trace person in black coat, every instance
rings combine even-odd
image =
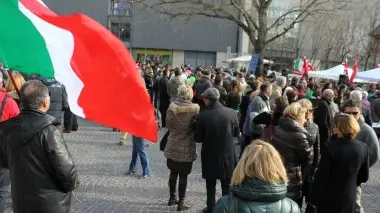
[[[55,118],[46,114],[49,107],[49,93],[48,89],[42,82],[33,80],[24,84],[20,91],[21,95],[22,112],[16,117],[0,123],[0,157],[1,169],[8,168],[10,172],[11,182],[11,189],[13,212],[18,213],[38,212],[39,213],[66,213],[70,212],[71,199],[73,190],[76,186],[77,181],[77,173],[74,162],[67,148],[66,144],[62,135],[54,125]]]
[[[240,87],[240,82],[236,80],[233,80],[231,86],[232,84],[232,91],[228,93],[226,99],[225,106],[232,109],[236,111],[239,109],[239,106],[241,102]]]
[[[334,96],[334,92],[330,89],[326,89],[323,93],[323,98],[320,100],[318,105],[314,112],[314,122],[319,126],[320,142],[321,146],[329,140],[332,134],[332,127],[333,117],[330,105],[333,100]],[[321,152],[323,152],[323,149],[321,149]]]
[[[272,144],[282,156],[284,160],[284,165],[288,175],[289,180],[287,188],[287,197],[295,201],[301,208],[303,199],[302,194],[302,165],[307,164],[310,158],[310,146],[307,139],[307,130],[303,127],[306,121],[305,117],[306,111],[299,103],[295,102],[290,105],[284,110],[283,117],[279,119],[279,124],[276,128],[272,140]]]
[[[194,138],[196,142],[203,143],[201,152],[202,170],[202,177],[206,179],[207,197],[207,207],[203,212],[212,212],[215,202],[216,184],[218,178],[221,182],[223,195],[228,195],[229,193],[231,179],[234,169],[237,164],[237,161],[233,137],[237,137],[239,134],[239,128],[237,115],[235,111],[224,106],[219,103],[218,100],[220,96],[219,91],[215,88],[211,88],[202,93],[202,96],[205,101],[206,106],[205,110],[200,112],[199,116],[196,123],[195,134]]]
[[[245,120],[247,113],[248,107],[251,101],[250,97],[252,92],[256,91],[257,90],[257,86],[254,82],[250,81],[248,81],[247,84],[246,92],[242,99],[240,106],[240,113],[241,113],[239,126],[242,133]]]
[[[150,100],[152,104],[153,102],[154,93],[153,88],[153,82],[154,84],[153,80],[154,74],[152,69],[150,68],[148,68],[145,72],[144,76],[144,80],[147,91],[150,97]]]
[[[168,71],[167,69],[163,71],[163,75],[161,79],[159,80],[158,84],[159,102],[159,110],[161,114],[162,122],[162,127],[166,127],[166,114],[168,107],[169,109],[170,101],[170,97],[168,92],[169,82],[169,69]]]
[[[369,176],[369,152],[368,147],[364,142],[355,141],[356,136],[360,130],[359,124],[352,115],[344,114],[338,114],[334,120],[334,135],[333,139],[325,144],[325,152],[323,152],[319,166],[315,176],[314,183],[311,188],[308,199],[309,202],[305,213],[313,213],[317,209],[318,213],[354,213],[356,210],[356,199],[357,187],[368,180]]]
[[[47,86],[50,94],[50,106],[48,111],[46,112],[47,114],[56,118],[54,122],[60,131],[63,131],[62,125],[63,119],[63,112],[65,112],[68,108],[69,107],[67,99],[67,95],[66,90],[64,86],[54,79],[50,79],[38,77],[36,78],[40,80]]]
[[[211,74],[210,70],[202,70],[202,75],[197,82],[195,90],[196,90],[196,95],[198,102],[198,104],[200,105],[200,109],[201,111],[206,108],[204,101],[201,96],[201,94],[209,88],[211,88],[213,87],[213,83],[211,81]]]

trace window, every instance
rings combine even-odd
[[[130,37],[131,25],[128,23],[111,23],[111,32],[117,37],[124,42],[128,42],[130,41]]]

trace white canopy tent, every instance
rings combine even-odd
[[[332,80],[338,81],[340,75],[344,75],[344,67],[343,65],[339,65],[332,68],[322,71],[309,71],[308,73],[308,77],[319,78],[327,79]],[[348,68],[348,76],[350,77],[353,72],[354,71],[350,68]]]
[[[374,69],[362,72],[358,72],[357,77],[356,75],[356,79],[364,80],[369,81],[380,82],[380,68],[375,68],[377,69]]]
[[[225,63],[238,62],[245,63],[249,63],[251,60],[252,56],[251,55],[247,55],[245,56],[241,56],[234,58],[228,59],[221,62]],[[274,62],[266,59],[263,59],[263,63],[266,64],[271,64]]]

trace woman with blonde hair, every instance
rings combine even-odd
[[[272,138],[272,144],[281,155],[284,160],[284,162],[287,173],[289,179],[287,196],[296,202],[301,208],[302,206],[302,170],[301,166],[306,164],[309,162],[310,152],[310,146],[307,140],[307,130],[303,127],[306,121],[305,117],[307,110],[300,105],[299,103],[295,102],[286,107],[283,113],[283,117],[281,118]]]
[[[177,99],[171,103],[167,111],[166,118],[166,125],[168,128],[169,133],[167,143],[164,152],[166,158],[167,156],[167,166],[170,170],[169,185],[170,197],[168,203],[169,206],[176,204],[178,204],[177,209],[179,211],[185,210],[191,208],[185,202],[188,175],[191,173],[193,162],[197,159],[196,148],[196,144],[194,138],[194,128],[195,118],[199,112],[200,108],[198,104],[194,104],[190,101],[193,97],[193,91],[191,87],[187,85],[181,85],[178,89]],[[179,179],[178,183],[179,201],[176,196],[177,187],[176,189],[177,179]]]
[[[13,72],[12,74],[15,84],[14,84],[12,80],[9,79],[6,84],[5,88],[8,94],[8,96],[15,100],[18,105],[20,104],[19,95],[17,92],[18,89],[19,91],[24,83],[25,85],[25,80],[23,76],[19,73],[17,72]]]
[[[357,187],[368,180],[369,176],[369,152],[368,147],[365,143],[354,140],[361,129],[356,119],[351,115],[341,113],[334,118],[333,127],[335,138],[324,144],[325,150],[322,154],[321,160],[308,198],[309,202],[305,213],[313,213],[317,209],[318,213],[352,213],[356,212],[356,193]]]
[[[286,185],[288,180],[285,168],[284,168],[281,157],[274,147],[268,143],[264,142],[260,140],[256,140],[250,145],[246,147],[241,159],[234,171],[232,179],[232,191],[231,195],[222,197],[215,206],[213,212],[216,213],[248,213],[252,212],[259,213],[299,213],[300,209],[296,203],[290,199],[286,198]]]

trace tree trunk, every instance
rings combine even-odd
[[[372,54],[368,53],[365,59],[364,64],[364,70],[367,70],[368,65],[370,57],[370,55]]]
[[[263,62],[265,55],[265,47],[264,42],[260,42],[260,40],[259,38],[255,40],[254,47],[254,54],[259,54],[260,56],[259,64],[258,65],[260,68],[260,72],[255,74],[257,75],[255,76],[261,76],[259,75],[265,74],[264,71],[264,66]]]

